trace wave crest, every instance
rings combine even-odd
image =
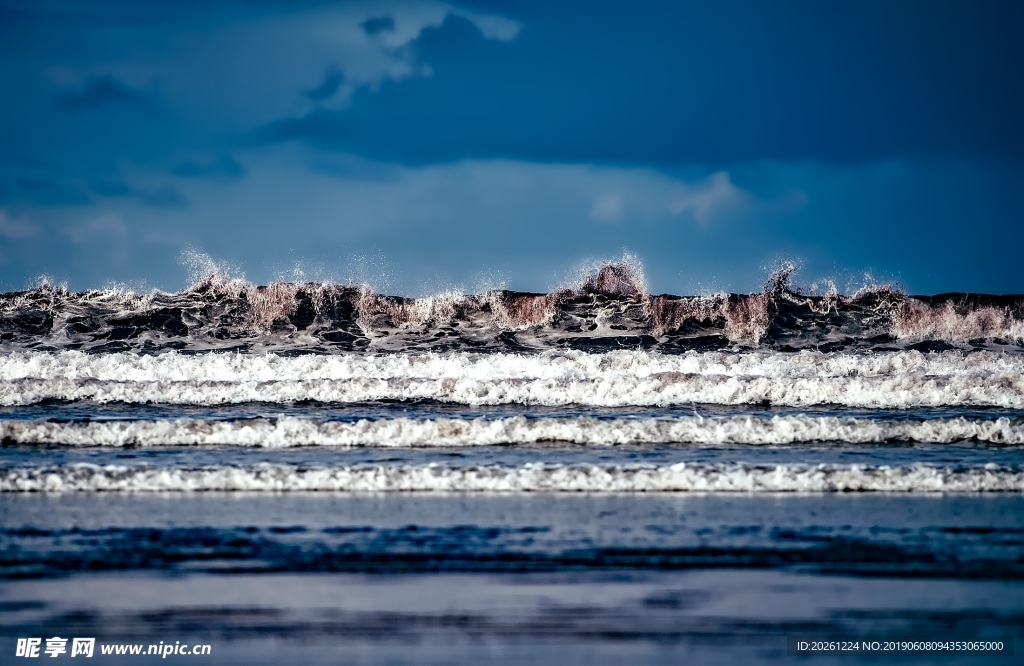
[[[221,491],[269,492],[323,491],[334,492],[567,492],[610,493],[665,492],[730,493],[829,492],[924,492],[941,493],[1024,492],[1024,471],[1015,466],[945,466],[921,464],[903,466],[802,464],[756,465],[740,463],[680,463],[669,465],[551,464],[531,463],[516,467],[496,465],[459,466],[439,465],[373,465],[317,467],[267,463],[243,466],[214,466],[192,469],[108,465],[85,464],[0,470],[0,492],[198,492]]]
[[[601,419],[593,417],[554,417],[530,418],[519,416],[491,419],[411,418],[347,421],[328,421],[288,416],[234,420],[209,420],[195,419],[64,422],[24,420],[0,420],[0,440],[5,445],[31,446],[110,447],[222,446],[261,448],[328,447],[463,447],[565,443],[589,446],[610,446],[643,444],[780,446],[832,441],[839,446],[893,442],[948,444],[969,441],[1005,446],[1024,446],[1024,423],[1005,417],[994,419],[943,418],[911,420],[886,420],[851,417],[796,415],[764,417],[748,416],[627,419]]]
[[[994,348],[1019,352],[1024,345],[1024,297],[968,294],[909,296],[890,286],[876,286],[844,297],[832,285],[824,295],[804,293],[791,283],[795,265],[785,265],[773,273],[759,293],[702,296],[650,295],[640,264],[629,256],[582,273],[573,285],[545,294],[495,290],[471,296],[452,291],[425,298],[407,298],[380,294],[366,286],[348,284],[276,282],[258,287],[216,263],[196,261],[196,281],[184,291],[139,293],[121,288],[76,293],[47,282],[27,291],[0,294],[0,349],[70,349],[149,352],[216,349],[296,352],[461,350],[522,351],[564,347],[591,350],[644,347],[668,353],[731,348],[807,349]]]
[[[386,400],[430,400],[471,405],[526,404],[542,405],[667,406],[696,403],[806,406],[832,404],[871,408],[905,408],[951,406],[989,406],[1024,410],[1024,356],[983,352],[967,354],[955,351],[925,354],[913,351],[886,354],[832,353],[719,352],[667,355],[636,351],[620,351],[595,354],[569,350],[527,356],[515,353],[402,353],[375,355],[180,354],[140,355],[131,353],[87,354],[78,352],[13,354],[0,359],[0,405],[25,405],[47,400],[92,400],[100,402],[195,404],[314,401],[344,403]]]

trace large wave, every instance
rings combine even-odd
[[[138,293],[122,290],[74,292],[47,284],[25,291],[0,294],[0,349],[79,349],[89,351],[122,351],[213,350],[313,352],[452,350],[530,351],[558,348],[590,349],[645,348],[668,352],[759,347],[782,350],[994,348],[1019,351],[1024,343],[1024,297],[952,293],[933,296],[909,296],[889,286],[864,289],[846,297],[833,288],[824,294],[806,294],[792,285],[793,266],[774,272],[759,293],[686,296],[648,294],[640,265],[629,260],[603,265],[571,285],[546,294],[495,290],[473,295],[450,293],[418,299],[381,295],[365,286],[282,282],[259,286],[210,270],[184,291]]]

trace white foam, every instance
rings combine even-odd
[[[536,355],[455,353],[307,356],[247,355],[227,353],[144,356],[124,353],[89,355],[80,352],[14,353],[0,356],[0,405],[24,405],[48,399],[209,404],[252,402],[407,400],[429,399],[475,405],[514,403],[549,405],[582,404],[606,406],[705,403],[732,404],[767,403],[797,406],[829,404],[879,408],[955,405],[986,405],[1024,409],[1024,357],[990,352],[947,352],[926,354],[915,351],[865,354],[849,353],[712,352],[665,355],[640,351],[621,351],[599,354],[571,351],[553,351]]]
[[[994,466],[950,467],[917,464],[909,466],[693,464],[654,465],[530,464],[514,467],[492,465],[461,467],[439,465],[383,465],[316,467],[264,463],[246,466],[221,466],[190,469],[81,464],[42,468],[20,468],[0,470],[0,492],[167,492],[237,491],[262,492],[297,491],[390,492],[586,492],[590,493],[651,492],[738,492],[742,493],[781,492],[895,492],[942,493],[1024,492],[1024,473],[1019,468]]]
[[[491,419],[426,419],[404,418],[343,422],[293,417],[264,418],[234,421],[185,419],[96,421],[80,423],[16,420],[0,420],[0,440],[14,444],[121,447],[134,446],[227,446],[266,448],[285,448],[310,446],[365,447],[450,447],[557,442],[599,446],[652,443],[782,445],[816,442],[864,444],[890,441],[948,443],[970,440],[1003,445],[1024,445],[1024,424],[1008,418],[990,419],[944,418],[921,420],[886,420],[800,415],[765,417],[750,416],[616,419],[585,417],[547,418],[514,417]]]

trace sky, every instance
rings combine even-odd
[[[189,258],[202,253],[250,280],[357,280],[385,292],[413,295],[498,288],[545,291],[566,283],[581,266],[630,254],[643,262],[651,291],[684,294],[757,290],[775,264],[795,259],[807,286],[832,280],[846,294],[868,284],[896,282],[912,293],[959,291],[1024,294],[1024,39],[1024,4],[1013,0],[764,0],[589,2],[572,0],[420,1],[64,0],[0,1],[0,290],[24,289],[44,277],[77,290],[122,285],[137,289],[181,290],[189,281]]]

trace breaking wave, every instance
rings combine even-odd
[[[315,446],[352,447],[456,447],[557,442],[597,446],[668,443],[705,445],[710,444],[783,445],[833,441],[841,445],[898,442],[921,442],[941,444],[969,441],[1002,445],[1024,446],[1024,422],[1004,417],[993,419],[944,418],[905,420],[878,420],[866,418],[790,415],[769,417],[748,416],[629,419],[602,419],[591,417],[464,419],[401,418],[345,422],[293,417],[259,418],[240,420],[209,420],[189,419],[68,422],[13,420],[0,421],[0,441],[5,445],[56,445],[78,447],[230,446],[260,448],[285,448]]]
[[[685,297],[648,294],[642,269],[635,260],[627,259],[595,268],[572,285],[544,294],[496,290],[474,295],[451,293],[417,299],[380,295],[366,286],[277,282],[262,287],[226,275],[211,264],[200,270],[193,285],[178,293],[139,293],[123,290],[73,292],[47,284],[25,291],[0,294],[0,350],[75,349],[98,352],[125,351],[156,353],[171,350],[214,350],[312,352],[463,350],[524,352],[556,348],[601,350],[625,347],[655,349],[664,353],[759,347],[782,350],[994,348],[1017,351],[1024,345],[1024,296],[957,294],[910,297],[891,287],[874,287],[845,297],[832,287],[825,295],[805,294],[791,284],[792,265],[775,272],[760,293]]]
[[[924,492],[947,493],[1024,492],[1024,469],[993,464],[970,466],[941,466],[922,464],[896,466],[818,464],[751,465],[740,463],[681,463],[666,465],[527,464],[518,466],[377,465],[312,467],[284,464],[262,463],[243,466],[214,466],[189,469],[82,464],[0,470],[0,492],[169,492],[239,491],[258,492],[321,491],[358,492],[568,492],[613,493],[657,492],[744,493],[808,492]]]
[[[48,400],[212,405],[251,402],[287,403],[305,401],[344,403],[386,400],[433,400],[471,405],[524,404],[536,405],[665,406],[695,403],[807,406],[828,404],[875,408],[900,408],[946,406],[990,406],[1024,409],[1024,356],[984,352],[965,353],[956,351],[926,354],[914,351],[879,354],[805,352],[793,353],[763,352],[731,353],[711,352],[668,355],[639,351],[623,351],[597,354],[570,350],[530,355],[499,353],[406,353],[382,355],[298,356],[223,354],[142,356],[124,353],[93,355],[76,352],[13,353],[0,359],[0,405],[26,405]]]

